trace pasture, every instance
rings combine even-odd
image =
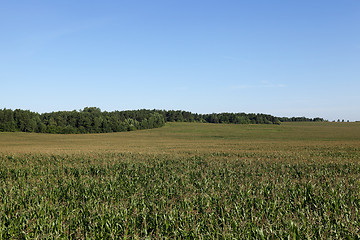
[[[249,125],[182,123],[167,123],[165,127],[154,129],[129,132],[98,134],[58,135],[30,133],[0,133],[0,239],[25,239],[44,238],[67,239],[226,239],[252,238],[257,239],[360,239],[360,123],[284,123],[280,125]]]

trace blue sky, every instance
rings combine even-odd
[[[87,106],[95,106],[107,111],[131,109],[178,109],[201,113],[224,112],[245,112],[266,113],[278,116],[290,116],[323,117],[330,120],[339,119],[360,120],[360,0],[333,1],[329,0],[280,1],[276,0],[244,1],[183,0],[123,1],[30,1],[2,1],[0,9],[0,108],[27,109],[38,112],[81,109]]]

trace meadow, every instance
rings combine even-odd
[[[0,239],[308,239],[360,239],[360,123],[324,123],[283,123],[279,125],[252,125],[185,123],[168,123],[162,128],[121,133],[60,135],[31,133],[0,133]]]

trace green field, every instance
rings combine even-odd
[[[280,125],[240,125],[185,123],[167,123],[165,127],[156,129],[106,134],[60,135],[27,133],[0,133],[0,239],[174,239],[360,239],[360,123],[284,123]]]

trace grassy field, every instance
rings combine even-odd
[[[240,125],[185,123],[168,123],[165,127],[147,130],[106,134],[88,134],[62,135],[27,133],[0,133],[0,152],[12,154],[17,153],[48,153],[52,154],[73,153],[106,152],[157,153],[173,153],[177,154],[190,153],[229,152],[233,153],[247,151],[287,151],[304,146],[305,150],[313,147],[336,148],[349,147],[353,146],[358,147],[360,139],[360,123],[284,123],[280,125]]]
[[[185,123],[168,123],[164,128],[148,130],[107,134],[61,135],[18,133],[0,133],[0,239],[32,239],[36,238],[73,239],[174,239],[237,239],[241,238],[272,239],[360,239],[360,123],[284,123],[280,125],[228,125]]]

